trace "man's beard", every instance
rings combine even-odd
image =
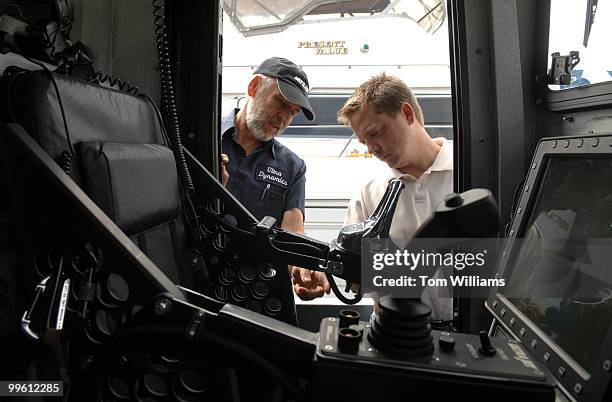
[[[279,119],[268,117],[266,114],[262,103],[258,102],[254,98],[246,105],[246,121],[248,129],[257,140],[265,142],[270,140],[279,135],[286,129],[287,125]],[[280,127],[276,132],[266,132],[264,127],[266,123],[270,123],[272,125]]]

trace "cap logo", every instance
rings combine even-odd
[[[294,76],[294,78],[304,89],[307,93],[309,90],[309,89],[307,85],[300,77],[296,76]]]

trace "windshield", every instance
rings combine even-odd
[[[300,23],[310,23],[339,18],[369,18],[373,16],[391,16],[412,19],[425,31],[433,33],[439,29],[446,17],[445,9],[443,0],[346,0],[342,1],[326,0],[296,0],[289,2],[282,0],[224,0],[224,10],[238,30],[245,36],[259,35],[283,31],[292,25]]]

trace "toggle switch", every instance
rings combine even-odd
[[[494,348],[491,344],[489,337],[486,331],[480,331],[479,335],[480,339],[481,345],[478,350],[485,356],[493,356],[496,354],[496,350]]]

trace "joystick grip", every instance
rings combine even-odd
[[[360,255],[361,249],[361,240],[367,238],[389,238],[389,232],[397,204],[401,193],[404,187],[404,183],[400,180],[396,179],[391,179],[381,200],[372,214],[368,219],[360,223],[348,225],[342,228],[334,244],[339,248]]]

